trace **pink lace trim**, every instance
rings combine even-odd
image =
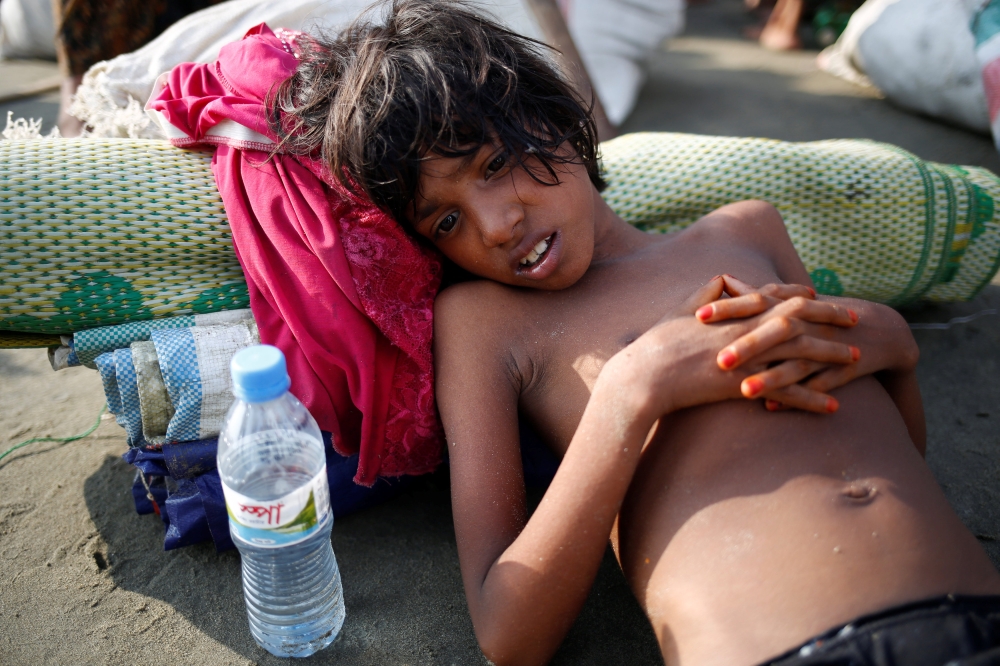
[[[359,298],[366,314],[401,353],[397,359],[385,430],[385,441],[379,474],[389,476],[426,473],[433,470],[441,461],[441,443],[444,437],[435,406],[432,349],[434,299],[441,282],[441,263],[431,251],[420,246],[387,214],[371,204],[344,198],[332,211],[340,226],[342,240]]]

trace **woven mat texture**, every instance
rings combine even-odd
[[[955,167],[926,162],[895,146],[863,140],[836,140],[802,143],[664,133],[636,133],[602,144],[609,186],[603,195],[614,210],[629,222],[647,230],[669,232],[683,228],[721,205],[744,199],[763,199],[779,208],[795,246],[821,293],[847,295],[897,305],[919,300],[955,301],[971,299],[996,273],[1000,259],[1000,219],[994,218],[994,198],[1000,195],[1000,180],[987,170],[971,167]]]
[[[249,307],[245,280],[234,253],[228,224],[210,168],[211,154],[179,150],[160,140],[78,140],[0,141],[0,323],[1,330],[41,333],[64,333],[129,321]]]

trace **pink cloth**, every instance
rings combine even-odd
[[[371,485],[379,475],[393,476],[431,472],[440,462],[443,437],[434,402],[431,351],[433,300],[440,283],[441,265],[432,252],[417,245],[392,218],[369,202],[348,197],[334,184],[326,167],[317,160],[271,153],[276,139],[266,123],[264,99],[271,90],[294,73],[297,63],[293,47],[295,34],[279,30],[277,35],[263,24],[251,29],[243,40],[224,46],[215,64],[180,64],[162,78],[147,107],[177,147],[214,145],[213,170],[232,230],[235,249],[248,282],[252,310],[263,342],[278,346],[286,356],[294,394],[304,403],[324,430],[332,431],[335,449],[344,456],[360,452],[356,483]]]

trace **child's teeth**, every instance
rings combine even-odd
[[[547,250],[549,243],[549,239],[547,238],[539,242],[520,263],[522,265],[528,265],[533,263]]]

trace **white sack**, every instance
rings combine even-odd
[[[191,14],[172,25],[159,36],[138,50],[95,64],[86,73],[69,112],[92,127],[91,137],[164,138],[145,115],[142,108],[151,93],[156,77],[183,62],[210,62],[216,59],[222,46],[242,38],[249,29],[263,21],[273,28],[282,27],[294,30],[335,27],[352,19],[368,4],[362,0],[231,0]]]
[[[211,62],[223,45],[241,39],[248,29],[260,23],[307,32],[318,28],[332,32],[346,25],[371,4],[371,0],[232,0],[188,15],[141,49],[94,65],[85,75],[70,112],[93,128],[90,136],[109,137],[163,138],[142,110],[158,75],[183,62]],[[643,80],[643,62],[662,41],[683,28],[683,0],[571,0],[568,25],[593,82],[594,87],[612,123],[618,124],[630,113]],[[524,0],[480,0],[475,4],[500,19],[513,31],[535,39],[544,37]]]
[[[621,124],[633,108],[639,91],[645,79],[645,63],[654,50],[666,39],[680,33],[684,26],[686,0],[567,0],[564,6],[567,14],[567,25],[610,122],[615,125]]]
[[[0,5],[0,59],[27,58],[55,59],[56,55],[54,37],[55,33],[52,0],[1,0]]]
[[[948,120],[976,131],[989,132],[990,124],[980,67],[975,54],[975,41],[970,28],[970,21],[979,3],[975,0],[868,0],[852,17],[850,23],[838,42],[820,55],[820,66],[828,72],[856,82],[863,82],[861,74],[895,103],[916,112]]]

